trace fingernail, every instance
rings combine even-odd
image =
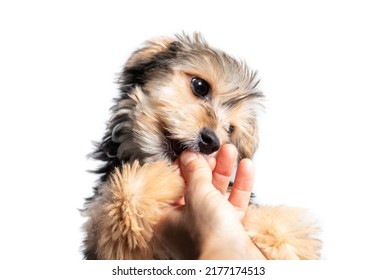
[[[193,152],[188,151],[184,151],[181,155],[180,158],[180,162],[182,165],[186,165],[192,161],[193,160],[197,158],[197,154]]]

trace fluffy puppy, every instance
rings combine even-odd
[[[158,242],[154,237],[153,226],[160,220],[162,208],[168,207],[182,195],[184,183],[177,169],[170,165],[185,148],[190,150],[214,156],[221,145],[232,142],[239,151],[239,159],[252,157],[258,144],[258,132],[256,118],[263,96],[256,88],[258,84],[255,73],[247,68],[245,63],[237,60],[221,51],[210,47],[199,33],[192,35],[177,35],[173,38],[164,37],[146,42],[144,46],[132,54],[125,65],[119,81],[121,94],[115,101],[105,135],[93,154],[94,158],[103,161],[104,165],[96,171],[101,177],[92,197],[87,200],[83,214],[89,218],[85,225],[84,255],[86,259],[164,259],[173,257]],[[269,259],[319,259],[320,242],[311,235],[318,232],[314,226],[303,219],[302,211],[285,207],[266,207],[251,205],[243,222],[252,240]]]

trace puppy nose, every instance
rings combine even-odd
[[[200,152],[204,154],[210,154],[218,150],[220,146],[220,142],[218,138],[214,132],[211,129],[207,128],[203,128],[200,134],[199,145]]]

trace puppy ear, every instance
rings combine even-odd
[[[145,42],[143,47],[134,52],[127,62],[125,66],[126,68],[130,68],[135,66],[141,63],[144,63],[151,60],[155,58],[158,53],[162,53],[167,51],[169,47],[173,40],[171,38],[167,37],[158,37],[156,38],[155,38]]]
[[[232,137],[232,141],[238,149],[239,153],[239,160],[243,159],[244,158],[252,158],[258,147],[259,140],[258,133],[258,129],[256,125],[253,125],[252,129],[246,132],[242,132],[237,135]]]
[[[169,70],[171,60],[177,56],[178,47],[175,41],[167,37],[161,37],[153,40],[147,41],[143,47],[132,54],[125,66],[119,80],[121,92],[128,94],[131,89],[135,88],[135,86],[139,86],[143,87],[146,82],[152,79],[158,79],[160,75],[166,74]]]

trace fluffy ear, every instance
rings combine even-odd
[[[119,81],[121,85],[122,92],[126,92],[130,90],[130,85],[132,89],[136,85],[143,86],[150,77],[156,77],[159,71],[167,71],[171,59],[176,57],[178,49],[176,43],[171,38],[165,37],[161,37],[145,42],[144,46],[133,53],[125,65]]]
[[[168,37],[158,37],[151,40],[149,40],[145,42],[143,47],[134,52],[127,62],[125,66],[126,67],[132,67],[142,62],[144,62],[148,61],[152,59],[159,53],[164,52],[168,49],[170,44],[172,41],[172,39]]]
[[[136,87],[143,88],[145,83],[153,78],[158,79],[160,74],[165,74],[169,69],[169,64],[172,58],[176,57],[178,50],[178,46],[175,41],[167,37],[161,37],[148,41],[138,50],[134,52],[126,63],[121,73],[118,81],[120,85],[121,95],[117,100],[116,104],[112,108],[112,112],[113,116],[108,124],[108,128],[107,132],[103,138],[101,143],[96,144],[97,148],[91,156],[95,158],[107,162],[104,166],[95,172],[105,174],[103,179],[106,179],[108,174],[117,166],[121,163],[118,153],[119,146],[127,137],[131,137],[130,128],[127,124],[130,122],[130,115],[134,108],[135,104],[135,99],[129,97],[135,92]],[[126,141],[130,145],[129,149],[135,149],[132,141]],[[123,161],[131,158],[122,157]],[[137,155],[136,151],[133,155]]]

